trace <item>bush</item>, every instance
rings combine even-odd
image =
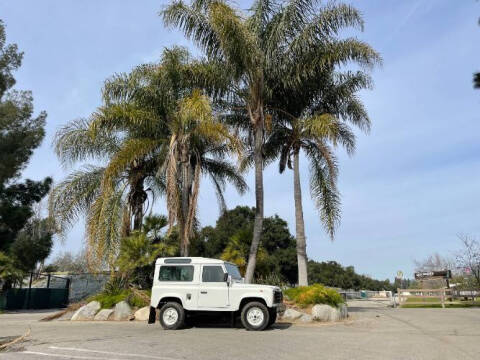
[[[134,290],[127,288],[128,284],[126,278],[116,276],[111,278],[109,282],[105,285],[105,289],[100,293],[89,298],[88,301],[96,301],[100,302],[102,309],[109,309],[115,306],[119,302],[126,301],[133,307],[143,307],[148,305],[149,303],[146,299],[150,298],[150,293],[143,291],[145,295],[144,298],[136,294],[141,294],[140,290]]]
[[[93,296],[86,301],[98,301],[101,305],[101,309],[109,309],[114,307],[118,303],[122,301],[126,301],[129,305],[136,308],[139,308],[150,305],[148,301],[141,297],[136,295],[131,289],[124,289],[119,292],[113,293],[109,293],[103,292]]]
[[[299,306],[304,307],[308,305],[321,304],[327,304],[332,306],[337,307],[344,302],[342,296],[336,291],[332,289],[327,288],[320,284],[315,284],[310,286],[302,286],[294,288],[290,288],[284,291],[284,293],[288,299],[295,302]]]

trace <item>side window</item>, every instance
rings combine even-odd
[[[224,271],[222,267],[220,266],[203,266],[202,277],[202,282],[224,282]]]
[[[161,266],[159,274],[159,281],[193,281],[194,268],[193,266]]]

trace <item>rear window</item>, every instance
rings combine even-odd
[[[159,281],[193,281],[194,267],[192,266],[178,265],[176,266],[161,266],[159,274]]]

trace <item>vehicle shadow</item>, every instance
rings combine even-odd
[[[222,314],[221,315],[213,314],[203,314],[199,315],[191,315],[187,316],[185,323],[184,329],[201,328],[223,328],[244,329],[239,316],[236,317],[233,325],[229,315],[226,316]],[[264,331],[285,330],[291,327],[293,323],[285,322],[277,322]]]

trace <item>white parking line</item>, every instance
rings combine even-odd
[[[62,350],[68,351],[87,352],[100,354],[111,355],[120,356],[133,357],[144,358],[162,360],[182,360],[177,358],[163,357],[148,355],[141,354],[125,353],[112,352],[106,351],[94,350],[79,348],[66,347],[62,347],[50,346],[49,349]]]
[[[107,358],[103,357],[99,357],[79,356],[60,354],[48,353],[32,351],[24,351],[20,353],[23,354],[38,355],[42,356],[53,357],[67,358],[72,359],[95,360],[122,360],[124,359]]]

